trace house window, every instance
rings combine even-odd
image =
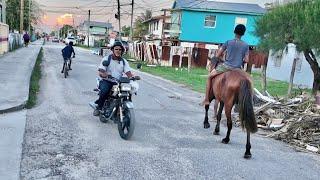
[[[214,15],[206,15],[205,20],[205,25],[203,26],[211,28],[215,28],[216,24],[216,16]]]
[[[235,22],[235,26],[239,24],[242,24],[246,26],[247,22],[247,18],[237,17],[236,16]]]

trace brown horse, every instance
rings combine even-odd
[[[217,123],[215,129],[214,134],[218,135],[220,130],[220,126],[221,114],[224,106],[227,120],[227,126],[228,128],[226,136],[221,142],[227,144],[230,140],[230,134],[232,127],[231,111],[234,104],[239,104],[239,115],[242,128],[246,128],[247,136],[246,150],[243,158],[251,158],[251,154],[250,149],[251,149],[250,138],[250,133],[255,133],[257,130],[257,124],[255,118],[253,107],[253,102],[252,100],[253,96],[251,79],[246,72],[239,69],[235,70],[228,71],[213,78],[209,101],[212,101],[215,97],[215,114],[217,119]],[[209,105],[205,105],[205,111],[204,128],[209,128],[208,115]],[[216,62],[212,62],[210,70],[216,66]],[[217,106],[219,104],[218,114],[216,114]]]

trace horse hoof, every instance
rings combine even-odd
[[[204,126],[205,130],[206,129],[210,128],[210,124],[209,123],[205,123]]]
[[[223,140],[222,138],[222,143],[227,144],[228,144],[230,140],[225,138]]]
[[[213,134],[215,135],[219,135],[219,132],[218,131],[214,131]]]
[[[253,156],[250,154],[245,154],[244,157],[245,159],[249,159]]]

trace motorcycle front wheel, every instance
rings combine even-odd
[[[119,134],[122,139],[126,140],[130,139],[133,134],[135,126],[135,116],[134,111],[133,109],[125,108],[123,111],[123,121],[122,123],[119,119],[118,124],[118,128]]]

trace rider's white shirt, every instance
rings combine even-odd
[[[126,59],[123,58],[123,60],[126,62],[124,63],[122,61],[111,59],[110,63],[108,67],[103,66],[102,63],[103,61],[107,61],[108,60],[108,56],[105,56],[102,60],[99,66],[99,69],[103,69],[107,71],[107,73],[111,75],[113,77],[117,79],[120,79],[123,75],[123,73],[125,73],[129,71],[131,71],[129,64]],[[124,64],[124,68],[123,65],[123,63]]]

